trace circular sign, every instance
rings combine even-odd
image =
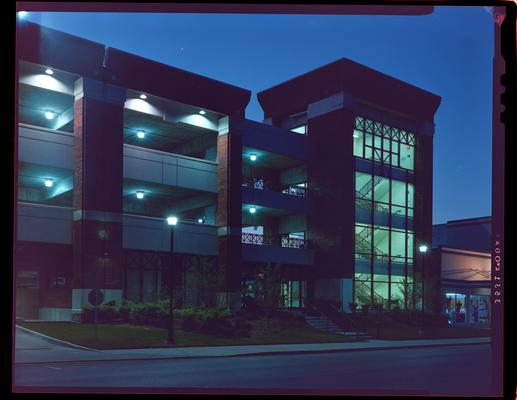
[[[103,292],[99,289],[94,289],[89,292],[88,296],[88,300],[91,305],[96,306],[100,305],[104,300],[104,296]]]

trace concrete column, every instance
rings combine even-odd
[[[74,125],[75,144],[74,149],[75,167],[73,201],[74,212],[73,217],[73,308],[78,310],[87,300],[87,293],[93,288],[110,289],[110,299],[120,299],[122,295],[122,197],[123,175],[123,108],[126,89],[87,78],[82,78],[75,82]]]

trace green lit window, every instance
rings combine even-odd
[[[415,136],[410,132],[396,128],[360,117],[356,117],[354,133],[354,156],[367,159],[373,159],[374,161],[400,168],[410,170],[414,170],[414,156]]]

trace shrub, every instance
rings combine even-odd
[[[448,316],[446,315],[434,313],[427,313],[425,314],[424,315],[424,324],[429,327],[447,327],[448,325]]]
[[[81,323],[90,323],[94,322],[94,309],[92,306],[88,305],[84,305],[82,308],[81,313]]]
[[[200,318],[201,322],[201,326],[200,328],[201,332],[212,335],[228,337],[234,337],[234,328],[231,323],[229,316],[230,316],[228,310],[214,309],[206,309],[201,312]]]
[[[132,310],[135,304],[132,302],[127,300],[123,300],[119,308],[119,316],[120,320],[127,322],[129,322],[132,318]]]
[[[234,325],[234,333],[235,337],[249,337],[252,329],[252,325],[247,321],[243,318],[235,318]]]
[[[189,307],[180,310],[180,314],[182,323],[183,330],[187,331],[191,331],[198,330],[201,325],[198,314],[197,310],[193,307]]]
[[[113,322],[117,316],[117,311],[114,305],[101,304],[98,309],[98,321],[101,322]]]
[[[149,302],[147,303],[143,303],[135,304],[132,308],[132,315],[134,323],[144,325],[149,325],[159,327],[166,327],[169,325],[170,321],[169,311],[160,306],[160,304],[156,303]]]

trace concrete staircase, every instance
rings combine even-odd
[[[314,328],[335,334],[342,335],[349,337],[354,337],[366,339],[370,338],[367,333],[363,332],[346,332],[340,327],[335,324],[324,316],[314,316],[304,315],[305,321]]]

